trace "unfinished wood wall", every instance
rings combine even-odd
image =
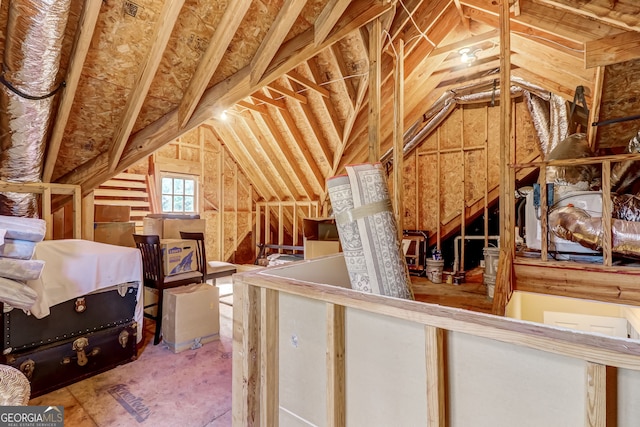
[[[253,189],[246,176],[240,169],[225,147],[208,126],[202,126],[189,132],[155,152],[149,159],[135,165],[129,171],[153,175],[157,183],[160,172],[164,171],[199,176],[199,215],[206,220],[207,259],[212,260],[221,260],[244,263],[253,261],[253,239],[252,232],[254,219],[252,214],[253,204]],[[242,253],[238,253],[238,248],[243,248]]]
[[[484,211],[486,205],[497,199],[497,189],[499,182],[499,105],[491,107],[487,104],[461,106],[455,109],[437,129],[405,159],[403,176],[404,192],[404,229],[428,230],[432,244],[440,229],[440,239],[454,232],[461,224],[460,218],[464,210],[466,219],[474,217]],[[514,103],[514,125],[517,150],[516,155],[517,162],[538,156],[537,137],[525,103],[519,100]]]

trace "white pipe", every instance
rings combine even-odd
[[[454,256],[453,271],[455,274],[458,270],[459,265],[459,258],[458,243],[462,238],[462,236],[458,236],[454,238]],[[471,235],[473,236],[465,236],[465,240],[484,240],[486,236],[482,235],[476,235],[478,236]],[[488,236],[487,239],[490,240],[495,240],[499,242],[500,235],[495,235],[493,236]]]

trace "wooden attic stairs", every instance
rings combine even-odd
[[[152,204],[155,199],[149,195],[153,193],[153,186],[147,175],[142,174],[124,173],[120,173],[102,184],[94,191],[94,205],[121,206],[128,206],[131,208],[130,221],[135,223],[136,230],[137,234],[142,232],[143,220],[149,213],[155,212],[155,208]]]

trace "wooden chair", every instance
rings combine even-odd
[[[198,269],[204,277],[203,281],[205,282],[210,279],[211,279],[214,286],[217,278],[231,275],[236,273],[236,266],[230,263],[218,261],[207,261],[205,245],[204,233],[200,232],[188,232],[180,231],[180,235],[182,239],[195,240],[197,244],[196,249],[197,252],[196,257],[198,265]]]
[[[160,343],[162,322],[163,294],[165,289],[201,282],[203,280],[201,271],[193,271],[165,277],[162,259],[162,253],[159,235],[138,235],[134,234],[133,237],[137,248],[141,251],[143,266],[143,274],[144,286],[158,290],[158,302],[144,305],[144,316],[154,320],[156,324],[155,327],[154,346]],[[156,315],[145,311],[152,307],[157,307]]]

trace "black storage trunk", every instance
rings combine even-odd
[[[51,307],[50,314],[41,319],[26,314],[21,310],[15,309],[3,314],[3,354],[7,354],[57,342],[114,326],[127,324],[134,321],[137,294],[139,283],[131,282],[86,295],[82,297],[69,300]]]
[[[121,325],[86,334],[80,337],[70,339],[4,356],[6,364],[21,370],[29,378],[31,385],[31,398],[36,397],[129,362],[135,360],[137,356],[137,323],[133,321],[125,325]]]

